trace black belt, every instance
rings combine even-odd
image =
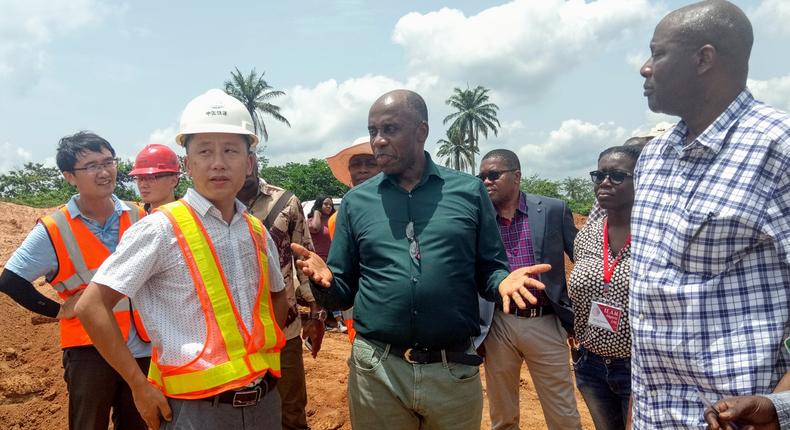
[[[529,318],[540,317],[545,315],[554,314],[555,312],[554,308],[550,305],[529,307],[525,309],[518,308],[515,304],[511,302],[510,305],[509,314],[511,314],[521,318]],[[498,304],[497,303],[496,308],[504,312],[502,305]]]
[[[230,404],[234,407],[244,407],[257,405],[264,396],[275,389],[277,383],[279,378],[274,377],[267,373],[256,385],[249,387],[243,387],[236,390],[225,391],[214,396],[200,399],[200,400],[209,401],[216,403]]]
[[[449,362],[474,366],[480,366],[483,362],[483,358],[474,353],[470,354],[466,352],[469,346],[468,342],[463,348],[455,348],[435,349],[414,347],[406,348],[397,347],[393,345],[390,346],[390,353],[412,364],[427,364],[441,362],[445,360]]]

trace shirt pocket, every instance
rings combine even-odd
[[[741,261],[748,252],[760,242],[759,228],[756,221],[745,214],[727,208],[702,207],[688,209],[675,207],[670,214],[668,226],[673,232],[668,249],[668,258],[669,264],[685,272],[711,278],[731,269]]]

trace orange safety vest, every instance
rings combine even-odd
[[[280,350],[285,343],[285,336],[275,321],[268,282],[268,261],[266,255],[266,232],[260,220],[248,214],[244,214],[256,252],[260,274],[252,330],[246,328],[236,307],[214,247],[202,223],[192,208],[183,199],[158,207],[171,222],[178,243],[191,275],[206,321],[206,337],[203,349],[197,357],[185,364],[176,366],[159,363],[157,350],[154,346],[148,379],[168,397],[187,399],[204,398],[247,385],[268,372],[280,377]]]
[[[55,276],[47,280],[64,300],[86,287],[100,266],[111,254],[107,248],[89,229],[80,218],[72,218],[66,206],[62,206],[54,213],[39,220],[45,228],[52,242],[58,262],[58,270]],[[140,337],[145,343],[150,341],[137,312],[133,310],[131,302],[127,297],[117,303],[113,309],[114,315],[126,341],[133,323]],[[78,318],[59,320],[61,348],[93,345],[91,340]],[[127,202],[131,209],[122,213],[120,217],[119,240],[130,225],[145,215],[142,209],[135,205]]]

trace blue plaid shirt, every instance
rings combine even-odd
[[[680,428],[703,428],[703,408],[698,391],[714,402],[725,396],[770,393],[790,364],[790,354],[781,346],[790,331],[790,116],[755,100],[747,89],[695,140],[686,145],[687,127],[684,122],[649,143],[638,161],[636,172],[636,194],[632,217],[631,307],[630,322],[633,330],[632,377],[635,429]]]

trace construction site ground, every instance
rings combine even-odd
[[[16,304],[5,295],[0,294],[0,429],[12,430],[67,429],[67,395],[63,374],[61,353],[58,343],[58,331],[57,324],[43,320]],[[346,334],[327,333],[319,356],[314,360],[305,349],[304,356],[308,394],[307,416],[310,427],[314,430],[351,430],[346,397],[348,367],[346,362],[351,350]],[[38,209],[0,202],[0,269],[23,240],[38,218],[49,213],[52,209]],[[526,366],[522,370],[520,382],[520,399],[521,429],[546,429],[538,398]],[[585,404],[577,392],[577,402],[585,430],[594,428]],[[35,282],[36,287],[46,295],[56,298],[53,289],[41,279]],[[486,399],[482,429],[490,429]],[[584,217],[576,217],[575,222],[581,227]]]

